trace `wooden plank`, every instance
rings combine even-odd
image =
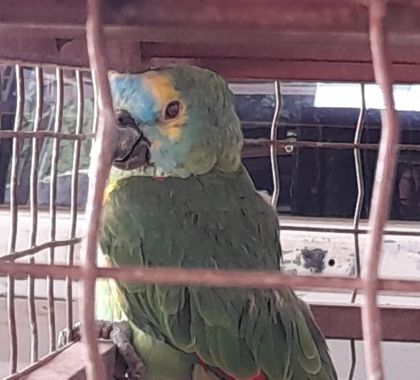
[[[29,380],[56,380],[61,379],[86,380],[86,376],[84,363],[85,351],[82,343],[77,342],[58,353],[45,358],[39,362],[15,375],[9,376],[8,380],[22,379]],[[354,339],[359,340],[363,339],[359,305],[341,304],[311,303],[311,309],[318,324],[327,339]],[[412,307],[380,306],[383,330],[383,341],[420,342],[420,331],[414,327],[420,325],[420,308]],[[116,352],[115,346],[109,341],[99,340],[98,344],[100,353],[106,365],[108,379],[112,379],[113,368],[115,364]]]
[[[356,305],[322,304],[312,304],[311,309],[318,324],[325,337],[331,339],[354,339],[359,340],[363,339],[361,321],[360,306]],[[383,341],[416,342],[420,342],[420,331],[414,327],[420,324],[420,308],[409,307],[381,306],[380,309],[382,321]]]
[[[159,29],[171,27],[183,28],[187,27],[201,29],[230,29],[278,31],[292,30],[312,32],[316,31],[366,33],[368,29],[367,8],[363,1],[347,0],[260,0],[238,0],[234,1],[216,0],[201,0],[199,6],[195,0],[106,0],[103,11],[105,24],[115,29],[133,25],[152,26]],[[62,29],[63,24],[67,29],[84,30],[86,20],[85,7],[85,0],[74,0],[70,3],[59,0],[19,0],[2,4],[0,17],[0,21],[5,24],[18,24],[27,28],[44,28],[46,34]],[[413,34],[419,33],[420,27],[418,23],[420,11],[420,3],[415,0],[390,0],[387,25],[393,33]],[[153,40],[153,35],[146,40]],[[331,35],[331,40],[336,37]]]
[[[170,0],[127,0],[123,2],[108,0],[104,10],[109,67],[113,69],[139,71],[152,65],[160,65],[179,60],[198,64],[218,71],[229,79],[272,79],[373,81],[368,36],[367,8],[363,3],[352,0],[262,0],[258,2],[247,0],[227,2],[223,0],[202,0],[199,7],[194,0],[180,0],[175,3]],[[0,46],[0,59],[7,62],[42,63],[88,68],[85,38],[85,0],[76,0],[69,2],[54,0],[21,0],[2,3],[0,14],[0,32],[2,39]],[[398,82],[420,81],[420,51],[417,47],[420,41],[420,2],[412,0],[391,0],[387,22],[390,32],[390,55],[393,62],[394,76]]]
[[[84,346],[81,342],[77,342],[45,362],[41,360],[42,366],[38,363],[24,371],[19,376],[20,379],[29,380],[56,380],[60,379],[77,380],[87,380],[84,359],[86,355]],[[107,379],[112,380],[116,354],[115,346],[109,341],[98,341],[98,346],[99,352],[103,359],[106,367]]]

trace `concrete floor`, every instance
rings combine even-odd
[[[319,249],[326,251],[323,259],[324,267],[321,274],[349,275],[354,273],[354,249],[352,234],[310,233],[283,231],[281,237],[284,254],[284,265],[288,272],[309,274],[314,268],[306,268],[302,256],[302,249],[314,250]],[[420,238],[387,236],[384,243],[384,253],[381,265],[381,274],[386,277],[420,278]],[[388,379],[409,379],[418,378],[420,374],[420,344],[404,343],[383,343],[385,371]],[[30,344],[26,294],[27,294],[27,280],[17,280],[15,288],[19,354],[19,368],[26,366],[29,361]],[[5,293],[7,289],[6,279],[0,277],[0,343],[0,378],[6,377],[8,366],[8,331]],[[36,302],[40,342],[39,348],[41,356],[47,353],[48,345],[46,290],[46,280],[36,280],[36,294],[39,299]],[[329,341],[330,348],[341,379],[347,379],[350,364],[350,345],[348,341]],[[349,302],[350,292],[331,293],[306,291],[298,293],[305,301]],[[63,329],[65,322],[65,290],[63,281],[54,281],[57,330]],[[27,248],[30,222],[28,211],[22,211],[19,216],[19,231],[17,249]],[[414,295],[400,296],[388,296],[380,296],[379,301],[385,304],[416,305],[420,306],[420,298]],[[0,256],[6,252],[9,223],[8,210],[0,210]],[[68,213],[60,212],[57,219],[57,239],[67,239],[70,226]],[[41,212],[39,216],[39,225],[38,244],[48,240],[48,213]],[[355,379],[365,379],[364,371],[362,343],[358,342],[356,346],[357,357]],[[55,254],[56,262],[65,263],[66,248],[58,248]],[[282,219],[282,223],[307,224],[307,220],[287,218]],[[37,262],[47,262],[47,252],[37,255]],[[367,236],[362,235],[360,240],[361,252],[363,252]],[[80,234],[84,219],[80,216],[78,232]],[[77,300],[77,284],[74,284],[74,294]],[[341,227],[348,222],[334,221]],[[412,228],[413,224],[404,225],[407,229]],[[78,247],[76,247],[76,257],[78,257]]]

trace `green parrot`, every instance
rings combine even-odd
[[[192,66],[173,66],[137,74],[110,73],[110,82],[116,116],[115,122],[118,134],[111,173],[105,193],[100,234],[101,264],[119,267],[159,267],[254,270],[280,270],[281,251],[277,216],[270,204],[259,195],[241,161],[243,141],[239,120],[234,108],[234,97],[223,78],[212,71]],[[144,380],[225,380],[337,379],[336,373],[324,339],[308,307],[290,289],[270,290],[150,285],[101,280],[97,287],[97,318],[108,320],[128,320],[133,330],[133,346],[145,366]]]

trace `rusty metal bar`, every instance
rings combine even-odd
[[[73,162],[71,184],[71,203],[70,208],[71,224],[69,236],[69,239],[75,239],[76,235],[77,217],[78,186],[81,145],[81,140],[75,140],[74,143]],[[84,95],[83,78],[82,73],[76,69],[77,108],[77,119],[75,134],[81,134],[82,132],[84,116]],[[67,331],[70,332],[74,325],[73,320],[73,302],[72,281],[70,278],[66,278],[66,321]],[[67,262],[68,267],[74,265],[74,245],[70,245],[68,249]],[[69,333],[68,341],[71,337]]]
[[[39,141],[35,137],[32,141],[32,154],[30,180],[30,212],[31,216],[30,239],[30,249],[36,246],[38,226],[38,190],[37,192],[38,180],[39,150]],[[35,282],[33,276],[28,276],[28,309],[30,322],[31,340],[31,363],[38,361],[38,332],[35,302]],[[34,132],[39,131],[42,118],[44,99],[44,90],[43,71],[41,67],[36,67],[35,71],[36,91],[36,100],[34,124]],[[35,257],[32,255],[29,259],[29,264],[35,264]]]
[[[369,0],[369,26],[372,56],[374,72],[383,94],[385,108],[381,115],[382,121],[382,130],[372,198],[372,206],[369,223],[371,231],[367,243],[365,262],[362,274],[362,278],[366,285],[364,292],[364,302],[362,310],[362,324],[365,341],[364,348],[367,373],[370,379],[380,380],[384,378],[382,365],[381,350],[382,327],[379,310],[377,304],[378,276],[378,269],[382,246],[382,235],[389,211],[391,197],[394,185],[394,180],[397,158],[397,149],[396,145],[399,137],[399,125],[394,105],[389,57],[387,53],[386,38],[386,31],[384,23],[388,4],[382,0]]]
[[[92,85],[94,98],[93,109],[92,129],[92,133],[95,137],[96,136],[98,128],[98,87],[96,82],[94,81],[96,80],[92,80]]]
[[[10,181],[10,208],[11,222],[8,246],[8,253],[10,254],[14,252],[16,248],[17,231],[18,223],[18,207],[16,194],[17,190],[20,146],[19,137],[13,139],[11,176]],[[10,355],[9,370],[10,373],[15,373],[17,369],[17,360],[18,354],[16,321],[14,297],[15,290],[13,277],[10,273],[7,277],[8,281],[7,286],[7,310],[8,314]],[[16,74],[16,111],[14,125],[14,131],[18,132],[22,127],[24,107],[24,83],[23,68],[17,64],[15,68]]]
[[[56,240],[56,208],[57,188],[58,166],[60,147],[60,139],[58,138],[53,140],[51,164],[50,187],[50,198],[49,202],[50,216],[50,232],[49,236],[51,241]],[[50,352],[56,350],[56,329],[55,316],[54,293],[54,283],[52,277],[47,277],[48,309],[49,346]],[[60,68],[56,68],[56,98],[55,111],[54,132],[57,134],[61,132],[64,95],[63,88],[64,84],[63,79],[63,70]],[[49,249],[48,262],[52,266],[54,263],[54,258],[55,248],[52,244]]]
[[[131,267],[119,268],[108,268],[98,267],[96,271],[96,278],[112,278],[119,281],[134,282],[141,284],[179,285],[196,286],[252,288],[264,289],[287,287],[298,289],[302,288],[317,289],[364,289],[365,283],[363,279],[333,276],[294,276],[277,272],[257,271],[204,270],[200,269],[156,268],[135,268]],[[60,279],[68,277],[74,280],[82,280],[85,275],[85,269],[80,266],[69,267],[65,265],[30,264],[0,261],[0,275],[9,275],[19,276],[31,274],[37,278],[42,278],[48,275],[56,279]],[[391,292],[420,293],[420,281],[411,280],[383,279],[378,279],[377,291]]]
[[[98,351],[95,339],[95,289],[97,273],[96,256],[98,234],[103,196],[107,178],[111,167],[112,155],[112,149],[115,133],[113,126],[113,106],[108,78],[107,65],[105,54],[105,42],[103,37],[102,12],[103,4],[101,0],[87,0],[86,16],[87,15],[86,27],[87,47],[93,82],[96,89],[98,113],[97,126],[97,133],[92,152],[91,169],[91,179],[89,186],[86,216],[86,232],[81,254],[82,296],[79,300],[82,325],[82,333],[87,353],[87,369],[88,379],[95,380],[101,380],[105,378],[105,368]]]
[[[46,138],[58,138],[62,140],[85,140],[94,138],[94,134],[76,134],[58,133],[51,131],[18,131],[20,132],[5,130],[0,130],[0,139],[2,139],[18,137],[22,139],[31,138],[43,139]]]
[[[277,209],[277,205],[280,192],[280,180],[278,164],[277,151],[277,144],[270,144],[270,157],[272,174],[273,186],[273,191],[271,199],[271,202],[274,208]],[[275,108],[272,121],[270,132],[270,140],[273,142],[277,141],[278,122],[280,118],[281,102],[281,89],[279,80],[274,82],[275,94]]]
[[[0,261],[11,261],[25,257],[30,256],[52,247],[62,247],[77,244],[81,242],[81,238],[72,238],[74,239],[62,240],[57,240],[44,243],[38,245],[31,248],[20,251],[16,251],[12,254],[5,255],[0,257]]]

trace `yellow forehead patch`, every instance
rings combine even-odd
[[[151,71],[144,74],[144,80],[148,87],[151,91],[153,95],[155,100],[159,103],[160,108],[163,108],[169,102],[173,100],[177,100],[181,99],[180,93],[175,89],[172,82],[168,76],[160,72]]]
[[[144,80],[147,86],[150,90],[160,109],[164,109],[168,103],[174,100],[178,100],[182,102],[182,98],[180,92],[175,89],[173,83],[168,75],[161,72],[151,71],[144,74]],[[181,115],[174,120],[164,122],[158,127],[162,136],[164,136],[173,141],[179,140],[182,134],[182,127],[186,121],[187,117],[185,109],[181,111]]]

